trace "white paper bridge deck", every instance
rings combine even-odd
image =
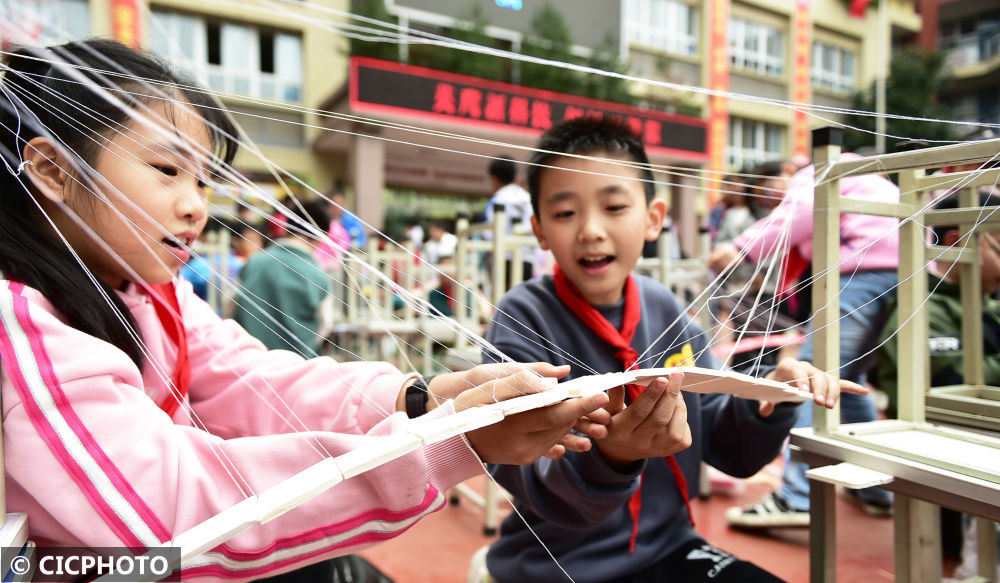
[[[368,446],[320,462],[268,489],[248,498],[181,534],[164,546],[181,546],[181,561],[186,568],[198,564],[198,556],[255,525],[272,520],[342,481],[397,458],[426,444],[438,441],[500,421],[507,415],[545,406],[570,398],[597,394],[621,385],[633,383],[647,385],[654,379],[677,371],[684,374],[682,389],[702,393],[725,393],[744,398],[774,401],[804,402],[810,398],[810,394],[781,383],[733,372],[687,367],[636,370],[583,377],[562,383],[552,383],[552,388],[544,392],[515,398],[488,406],[469,409],[438,419],[412,419],[399,434],[372,439]]]

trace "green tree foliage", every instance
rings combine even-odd
[[[890,114],[935,119],[951,119],[951,108],[939,102],[938,96],[948,88],[952,81],[951,75],[945,64],[945,54],[939,51],[931,52],[916,48],[904,48],[892,57],[886,84],[886,113]],[[952,125],[939,123],[888,118],[886,122],[886,133],[901,138],[887,138],[886,147],[889,152],[894,151],[896,144],[907,139],[940,140],[954,139]],[[875,144],[874,133],[852,131],[848,130],[845,134],[845,149],[852,150]],[[853,100],[853,108],[869,112],[875,111],[875,82],[869,88],[856,94]],[[875,118],[871,116],[848,115],[844,120],[848,125],[873,132],[875,128]]]
[[[363,35],[371,38],[350,38],[350,54],[356,56],[362,56],[386,60],[397,61],[399,56],[398,43],[377,40],[376,34],[359,33],[359,37]],[[383,22],[391,26],[395,25],[399,22],[395,17],[391,16],[386,9],[384,0],[351,0],[352,14],[354,14]],[[366,27],[379,28],[367,22],[353,23]],[[385,26],[386,32],[395,32],[395,30]]]
[[[418,63],[411,59],[412,64],[420,64],[427,67],[480,78],[510,82],[511,67],[509,60],[502,57],[447,47],[435,46],[424,52],[427,58],[424,63]],[[443,35],[455,41],[486,47],[496,48],[496,40],[486,34],[485,29],[489,23],[480,4],[474,4],[458,17],[458,24]]]
[[[626,80],[595,74],[587,74],[552,65],[515,61],[501,57],[431,44],[413,43],[408,46],[409,64],[487,79],[514,83],[525,86],[628,104],[636,103]],[[585,59],[572,54],[573,41],[571,31],[561,13],[549,3],[544,3],[532,16],[530,31],[525,37],[521,49],[522,54],[554,61],[585,65],[593,68],[627,74],[627,66],[619,60],[617,46],[610,36]],[[459,24],[441,33],[448,38],[481,46],[503,48],[497,41],[486,34],[487,18],[479,4],[471,3],[457,18]],[[380,42],[374,39],[351,39],[350,54],[399,61],[399,46],[393,42]],[[393,24],[398,21],[386,11],[385,0],[352,0],[352,9],[355,14]]]
[[[607,37],[601,46],[594,47],[590,58],[583,59],[572,54],[573,41],[570,29],[560,12],[547,2],[534,13],[530,30],[522,45],[522,54],[549,60],[584,65],[594,68],[621,73],[627,73],[627,66],[618,59],[617,47],[612,38]],[[596,74],[589,74],[551,65],[520,62],[520,85],[629,104],[635,103],[625,80]]]
[[[588,97],[632,105],[636,104],[635,99],[629,90],[628,81],[621,78],[592,74],[584,74],[583,94]],[[627,74],[628,70],[627,66],[618,59],[618,52],[613,38],[609,36],[604,41],[600,47],[596,47],[586,63],[589,67],[621,74]]]
[[[547,60],[574,63],[580,61],[571,54],[572,40],[570,29],[560,13],[551,4],[545,3],[532,16],[530,31],[523,41],[521,54]],[[578,94],[582,93],[582,80],[580,74],[570,69],[543,64],[527,62],[520,62],[520,84],[524,86]]]

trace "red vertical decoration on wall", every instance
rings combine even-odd
[[[141,13],[139,4],[142,0],[110,0],[112,38],[128,46],[139,49],[142,41],[141,34]]]
[[[715,204],[719,183],[726,169],[726,152],[728,128],[728,98],[723,95],[710,95],[709,100],[709,122],[708,135],[709,175],[707,195],[709,208]],[[728,22],[729,16],[729,0],[712,0],[710,16],[710,52],[709,87],[712,91],[725,92],[729,90]]]
[[[811,21],[809,9],[809,0],[796,0],[795,21],[793,91],[793,101],[802,104],[811,104]],[[804,109],[796,109],[793,125],[793,159],[800,161],[809,159],[809,120]]]
[[[872,0],[851,0],[849,8],[849,13],[852,17],[859,18],[865,18],[867,8],[871,1]]]

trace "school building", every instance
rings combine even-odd
[[[219,92],[261,154],[243,151],[235,166],[264,188],[280,192],[300,180],[323,191],[338,183],[346,187],[359,216],[381,227],[388,213],[421,208],[430,213],[480,209],[489,191],[486,158],[504,152],[519,160],[547,125],[580,114],[617,115],[642,130],[654,163],[678,167],[682,174],[661,177],[675,184],[666,192],[686,250],[693,250],[697,217],[705,211],[708,196],[699,170],[731,171],[768,159],[808,155],[810,127],[827,123],[792,108],[769,104],[769,100],[848,108],[854,91],[868,87],[886,66],[895,47],[931,37],[965,65],[956,68],[968,92],[952,96],[964,117],[996,120],[997,98],[997,51],[996,14],[980,19],[968,14],[982,3],[971,0],[885,0],[879,8],[859,0],[467,0],[465,4],[442,0],[319,1],[258,4],[229,0],[9,0],[4,19],[35,24],[35,40],[105,35],[156,50],[203,84]],[[474,7],[487,24],[484,30],[498,49],[518,52],[531,31],[533,16],[546,1],[562,14],[575,42],[572,53],[583,56],[611,42],[631,75],[653,83],[630,81],[635,107],[580,97],[575,86],[546,91],[519,86],[517,61],[511,61],[509,79],[491,81],[413,66],[407,57],[423,45],[418,35],[446,33],[457,25],[455,14],[471,14]],[[363,4],[375,5],[404,29],[389,60],[351,57],[348,36],[367,34],[350,25],[371,26],[346,17]],[[709,93],[724,90],[751,97],[737,100]],[[932,33],[920,23],[933,6]],[[6,26],[0,30],[5,44],[18,40]],[[269,160],[288,173],[276,179]]]
[[[924,21],[924,27],[918,35],[918,45],[929,50],[942,50],[946,52],[948,65],[955,79],[954,84],[943,97],[951,106],[954,119],[976,123],[1000,123],[1000,3],[971,0],[919,0],[919,9]]]
[[[361,216],[377,217],[386,198],[362,195],[385,186],[489,195],[485,161],[468,155],[496,155],[499,147],[481,140],[528,146],[547,125],[584,111],[615,112],[643,129],[652,163],[678,167],[679,172],[659,177],[672,183],[665,195],[686,252],[695,252],[698,218],[707,208],[708,191],[698,172],[686,173],[682,169],[736,170],[769,159],[808,155],[810,127],[823,124],[804,113],[760,100],[809,103],[844,108],[850,107],[852,94],[885,72],[893,49],[919,32],[921,20],[911,2],[888,0],[880,19],[876,10],[842,0],[625,0],[555,0],[548,3],[561,13],[577,44],[572,52],[583,55],[611,41],[632,76],[654,81],[629,83],[640,107],[617,106],[573,97],[571,87],[549,96],[516,86],[519,61],[510,65],[509,83],[502,84],[407,66],[411,50],[420,50],[419,38],[398,43],[397,64],[354,59],[347,84],[323,105],[325,109],[472,138],[468,140],[422,135],[411,127],[356,128],[372,137],[335,132],[322,135],[315,148],[334,159],[346,156],[355,169],[365,168],[364,185],[354,182]],[[454,15],[478,12],[495,48],[517,52],[531,35],[533,18],[544,2],[503,0],[468,2],[466,7],[445,0],[384,0],[383,9],[401,25],[424,35],[445,35],[459,25]],[[709,97],[709,91],[729,91],[756,98],[748,100]],[[530,108],[537,106],[545,114],[540,121],[530,118]],[[384,82],[391,69],[398,83]],[[349,121],[331,126],[342,131]]]
[[[348,46],[343,36],[336,32],[348,7],[345,0],[316,0],[288,3],[289,9],[276,11],[273,4],[220,0],[11,0],[0,3],[0,23],[12,23],[0,27],[0,41],[5,47],[19,42],[52,43],[91,36],[109,37],[154,51],[195,81],[217,92],[259,154],[242,148],[234,166],[270,195],[297,188],[298,179],[320,190],[327,189],[344,170],[313,154],[311,145],[322,132],[322,116],[313,109],[345,81]],[[217,197],[221,205],[232,199]],[[288,174],[272,171],[277,166]]]

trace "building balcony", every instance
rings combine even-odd
[[[956,77],[961,78],[974,77],[987,74],[996,70],[1000,67],[1000,31],[987,35],[980,35],[963,37],[951,42],[942,42],[942,48],[947,54],[947,63],[953,70]]]

